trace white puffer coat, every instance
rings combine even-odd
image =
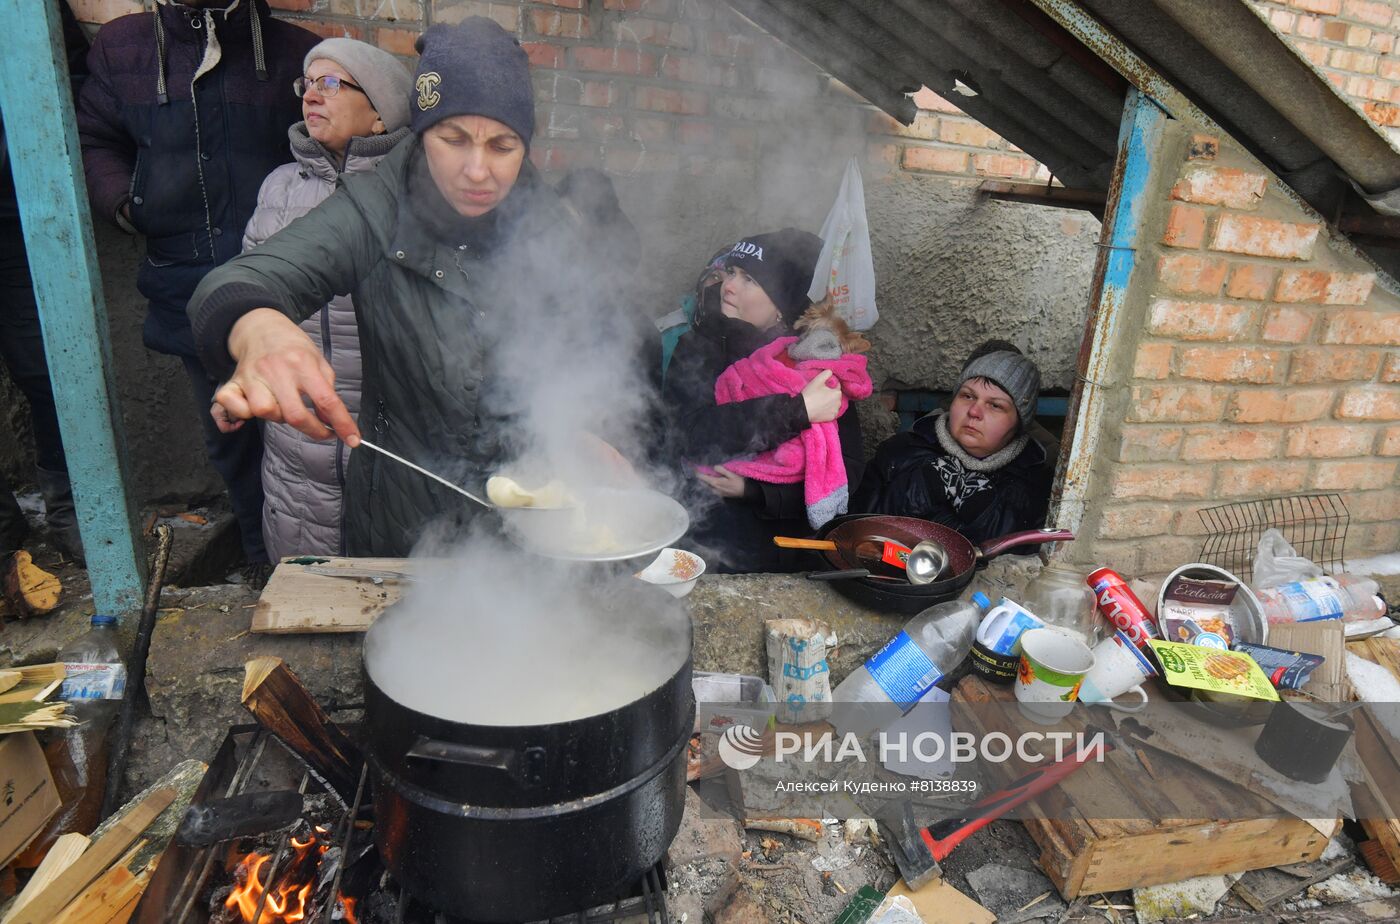
[[[297,555],[344,555],[342,524],[342,495],[350,450],[338,440],[315,441],[285,424],[266,423],[262,472],[264,490],[263,531],[270,561]],[[355,138],[348,144],[344,167],[339,169],[335,158],[307,133],[304,121],[288,130],[295,162],[283,165],[269,173],[259,191],[257,207],[248,224],[243,243],[244,252],[254,248],[317,206],[334,192],[340,174],[368,171],[411,131],[405,127],[391,134]],[[359,414],[362,379],[360,348],[354,307],[349,295],[340,295],[301,324],[334,369],[336,391],[354,417]]]

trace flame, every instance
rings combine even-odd
[[[307,905],[312,893],[321,856],[329,847],[321,839],[328,833],[327,829],[317,826],[315,833],[303,840],[294,838],[289,842],[293,852],[284,864],[281,883],[271,884],[262,881],[264,870],[271,858],[268,854],[256,851],[242,857],[236,867],[235,886],[224,903],[226,908],[236,909],[245,924],[252,923],[264,890],[271,889],[264,903],[259,924],[299,924],[307,919],[308,909]],[[353,910],[356,900],[337,895],[345,923],[357,924]]]

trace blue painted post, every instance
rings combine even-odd
[[[115,402],[107,317],[102,293],[57,3],[28,0],[0,0],[0,34],[4,34],[5,50],[0,56],[0,103],[50,371],[96,610],[121,616],[137,613],[142,599],[144,555],[140,552],[134,507],[127,489],[124,436]]]
[[[1159,150],[1168,114],[1148,95],[1132,86],[1127,93],[1120,128],[1117,157],[1101,232],[1086,328],[1087,334],[1081,346],[1078,375],[1069,402],[1059,475],[1052,498],[1054,526],[1077,531],[1082,519],[1091,470],[1103,430],[1105,406],[1115,371],[1123,365],[1116,353],[1122,348],[1122,314],[1132,274],[1138,263],[1139,230],[1144,219],[1153,161]]]

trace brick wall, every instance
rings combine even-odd
[[[1332,241],[1322,219],[1297,203],[1281,184],[1227,138],[1221,138],[1218,155],[1193,157],[1187,152],[1210,147],[1183,143],[1165,152],[1158,218],[1147,221],[1152,244],[1139,252],[1147,284],[1134,283],[1140,328],[1125,365],[1121,421],[1107,426],[1100,445],[1107,458],[1094,472],[1100,500],[1084,523],[1094,542],[1079,552],[1141,574],[1195,559],[1203,532],[1196,510],[1216,503],[1311,491],[1341,492],[1352,516],[1347,551],[1350,556],[1400,549],[1400,296],[1379,286],[1375,272],[1343,242]]]
[[[1400,3],[1395,0],[1250,0],[1256,8],[1267,15],[1276,28],[1328,77],[1394,138],[1400,140],[1400,59],[1396,55],[1397,39],[1400,35]]]

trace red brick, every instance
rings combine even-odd
[[[1271,342],[1301,343],[1306,340],[1314,319],[1314,313],[1302,309],[1283,307],[1271,307],[1265,311],[1261,334],[1261,339]]]
[[[1294,28],[1298,35],[1307,38],[1316,38],[1320,37],[1324,20],[1319,17],[1303,14],[1299,14]]]
[[[1348,273],[1313,270],[1289,270],[1281,271],[1274,300],[1287,303],[1309,303],[1343,305],[1361,305],[1366,303],[1375,281],[1375,273]]]
[[[688,49],[694,46],[694,38],[692,27],[688,24],[649,19],[628,18],[614,24],[613,28],[615,41]]]
[[[713,123],[687,120],[680,123],[677,128],[677,140],[681,145],[706,146],[713,144],[715,139],[715,128]]]
[[[1242,305],[1157,299],[1150,305],[1149,330],[1155,335],[1188,340],[1215,340],[1226,341],[1243,339],[1252,329],[1254,321],[1254,309]]]
[[[1228,212],[1219,217],[1210,244],[1212,250],[1277,258],[1305,260],[1310,259],[1321,225],[1287,222]]]
[[[1384,56],[1389,55],[1395,50],[1396,36],[1390,33],[1377,32],[1373,34],[1369,47],[1374,51]],[[1382,68],[1381,76],[1387,79],[1396,79],[1396,72],[1386,73],[1385,67],[1388,62],[1387,58],[1383,57],[1381,62]]]
[[[1029,157],[1001,154],[975,154],[973,158],[974,171],[980,175],[985,175],[1025,179],[1033,178],[1037,168],[1037,163]]]
[[[1333,49],[1329,58],[1329,62],[1332,67],[1358,74],[1374,74],[1378,64],[1378,58],[1375,54],[1347,49]]]
[[[1354,425],[1316,425],[1296,428],[1289,432],[1286,451],[1288,457],[1339,458],[1369,455],[1376,434],[1372,428]]]
[[[347,37],[363,41],[363,29],[358,24],[344,21],[331,21],[315,19],[303,19],[299,18],[294,20],[295,24],[312,32],[324,38],[338,38]]]
[[[1400,353],[1392,353],[1387,356],[1386,362],[1381,374],[1380,381],[1387,383],[1400,383]]]
[[[1219,147],[1219,140],[1217,136],[1199,133],[1192,135],[1188,149],[1188,160],[1214,160],[1218,153]]]
[[[577,13],[567,13],[544,10],[530,10],[530,17],[535,33],[546,36],[555,37],[584,38],[591,35],[589,20],[586,15]]]
[[[1181,450],[1181,458],[1186,461],[1243,461],[1265,459],[1277,456],[1282,442],[1283,431],[1240,428],[1214,427],[1194,429],[1187,432]]]
[[[1325,66],[1329,52],[1328,47],[1311,42],[1299,40],[1293,43],[1295,48],[1305,56],[1310,62],[1319,67]],[[1302,34],[1300,22],[1300,34]]]
[[[1191,164],[1185,171],[1172,190],[1171,198],[1208,205],[1221,205],[1236,209],[1253,209],[1264,196],[1268,181],[1266,176],[1237,169]]]
[[[1290,5],[1295,8],[1314,13],[1318,13],[1326,15],[1337,15],[1341,9],[1341,0],[1290,0]]]
[[[709,97],[704,92],[670,89],[647,85],[640,85],[635,88],[633,98],[633,107],[640,109],[686,115],[707,115]]]
[[[626,130],[626,121],[621,115],[611,114],[600,114],[588,117],[587,121],[591,136],[599,139],[606,143],[615,139],[632,140],[630,136],[624,134]]]
[[[1134,385],[1131,390],[1130,403],[1126,420],[1132,423],[1165,422],[1207,422],[1221,419],[1228,393],[1225,389],[1201,385]]]
[[[1344,0],[1342,12],[1345,17],[1377,26],[1389,26],[1394,16],[1394,9],[1390,3],[1371,0]]]
[[[1174,517],[1174,509],[1166,504],[1130,504],[1132,505],[1110,507],[1104,511],[1097,530],[1098,537],[1108,539],[1126,539],[1158,536],[1168,532]]]
[[[1400,420],[1400,389],[1382,386],[1359,386],[1348,389],[1343,393],[1336,412],[1337,417],[1343,419],[1376,420]]]
[[[1381,437],[1378,454],[1385,456],[1400,456],[1400,426],[1393,426],[1386,429]]]
[[[449,5],[434,4],[433,17],[434,24],[457,24],[469,17],[478,15],[487,17],[498,23],[508,32],[517,33],[520,28],[520,6],[503,2],[484,2],[484,0],[457,0]]]
[[[587,0],[533,0],[536,2],[564,8],[579,10],[586,9],[587,4]]]
[[[1372,121],[1383,127],[1395,127],[1400,126],[1400,107],[1390,103],[1380,102],[1365,102],[1361,105],[1363,110]],[[1395,65],[1400,68],[1400,61]]]
[[[1330,41],[1340,42],[1344,41],[1349,27],[1345,22],[1335,20],[1324,23],[1322,30],[1322,37]]]
[[[710,55],[726,57],[748,58],[753,56],[755,49],[755,41],[752,36],[739,34],[734,32],[725,32],[711,31],[706,34],[705,50]],[[690,6],[700,6],[700,4],[690,4]]]
[[[1370,381],[1381,367],[1382,353],[1376,350],[1354,349],[1300,349],[1293,352],[1288,381],[1292,384],[1307,384],[1352,381]]]
[[[564,48],[560,46],[541,42],[525,42],[521,46],[527,54],[531,67],[557,69],[563,66]]]
[[[1141,343],[1138,348],[1134,364],[1133,377],[1141,379],[1166,379],[1170,374],[1170,363],[1173,347],[1172,343]]]
[[[1269,15],[1270,21],[1279,32],[1287,34],[1292,31],[1296,21],[1296,15],[1285,11],[1275,10],[1270,10]]]
[[[978,147],[991,148],[997,147],[1001,141],[1001,136],[977,122],[944,118],[939,123],[939,140],[947,143]]]
[[[866,148],[866,162],[883,170],[892,170],[898,167],[901,151],[900,146],[892,143],[874,142],[868,142]]]
[[[424,18],[421,0],[397,0],[393,3],[382,2],[376,3],[366,3],[362,0],[331,0],[328,11],[323,3],[319,12],[328,13],[334,16],[354,17],[361,20],[375,20],[422,24]]]
[[[640,52],[631,48],[575,46],[572,50],[572,61],[575,68],[583,70],[642,76],[656,75],[657,61],[656,55]]]
[[[1167,254],[1158,260],[1158,277],[1164,288],[1174,293],[1212,296],[1219,295],[1230,266],[1222,259],[1199,256],[1194,254]]]
[[[314,0],[269,0],[269,5],[272,9],[288,11],[310,11],[314,5]],[[73,0],[72,5],[75,12],[79,14],[79,19],[87,19],[80,14],[84,8],[93,5],[91,0]],[[103,5],[112,6],[132,6],[139,10],[142,4],[139,0],[119,0],[116,4],[109,0]]]
[[[1370,29],[1359,26],[1349,26],[1346,33],[1345,42],[1350,47],[1361,49],[1369,48],[1375,33]]]
[[[1273,287],[1276,271],[1273,267],[1256,264],[1236,264],[1231,272],[1225,293],[1232,298],[1255,300],[1266,299]]]
[[[926,87],[922,87],[911,97],[918,109],[953,114],[958,114],[963,111],[955,104]]]
[[[599,146],[595,144],[576,144],[551,142],[545,145],[533,145],[531,151],[531,160],[538,169],[549,171],[563,171],[585,166],[599,166],[598,150]]]
[[[1143,426],[1123,425],[1120,429],[1120,435],[1117,456],[1118,462],[1159,462],[1171,460],[1177,457],[1183,434],[1183,430],[1158,426]]]
[[[1264,389],[1260,390],[1244,390],[1236,392],[1225,415],[1226,420],[1238,423],[1295,423],[1316,420],[1324,416],[1331,406],[1335,396],[1334,391],[1325,389],[1297,390]]]
[[[611,82],[605,81],[585,80],[581,82],[580,92],[578,102],[581,106],[606,107],[613,105],[616,98],[615,86]]]
[[[1173,203],[1167,219],[1166,229],[1162,238],[1162,243],[1168,246],[1186,248],[1199,248],[1204,242],[1206,227],[1206,211],[1200,208],[1179,203]]]
[[[672,14],[671,0],[604,0],[604,9],[611,11],[620,11],[632,13],[643,12],[658,16],[667,16]]]
[[[1391,461],[1332,461],[1318,463],[1313,473],[1311,486],[1316,489],[1354,491],[1385,488],[1395,484],[1397,462]]]
[[[1283,377],[1284,351],[1252,348],[1203,346],[1176,349],[1176,370],[1178,375],[1184,378],[1215,382],[1269,384],[1280,382]]]
[[[1388,58],[1382,60],[1379,70],[1379,76],[1388,80],[1400,80],[1400,60]]]
[[[738,79],[737,72],[733,65],[701,57],[674,54],[668,53],[661,59],[660,75],[672,80],[713,86],[734,85]]]
[[[1370,311],[1353,309],[1333,312],[1327,321],[1320,339],[1325,343],[1365,344],[1384,346],[1400,346],[1400,310]]]
[[[1351,76],[1344,81],[1344,90],[1349,95],[1383,102],[1394,101],[1393,94],[1395,89],[1389,82],[1366,76]]]
[[[376,45],[381,48],[393,54],[403,56],[416,56],[415,43],[421,31],[417,29],[406,29],[378,28],[375,34]]]
[[[1264,497],[1297,492],[1305,485],[1309,465],[1305,462],[1285,462],[1271,461],[1220,465],[1214,495],[1220,497]]]
[[[624,146],[615,144],[607,146],[603,155],[603,168],[608,172],[629,176],[639,174],[664,173],[675,173],[679,168],[679,158],[674,152],[654,151],[640,147]]]
[[[1140,498],[1169,500],[1176,499],[1200,499],[1210,496],[1211,486],[1214,479],[1214,472],[1210,466],[1151,466],[1142,465],[1118,468],[1114,473],[1111,497],[1118,499]]]
[[[967,170],[969,157],[966,152],[947,149],[909,146],[905,148],[902,161],[904,169],[949,174],[964,174]]]
[[[637,116],[632,119],[632,137],[636,140],[647,144],[664,142],[670,139],[673,128],[673,124],[667,120]]]

